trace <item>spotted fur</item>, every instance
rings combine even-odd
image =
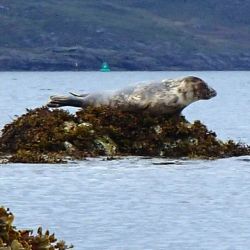
[[[52,96],[47,106],[51,107],[72,106],[84,108],[91,105],[96,106],[106,105],[130,111],[141,111],[146,110],[154,114],[169,114],[180,113],[185,107],[194,102],[200,100],[206,100],[216,96],[216,91],[210,87],[200,78],[192,76],[189,76],[181,79],[172,79],[152,82],[144,84],[138,84],[134,86],[126,88],[111,94],[98,94],[98,93],[86,95],[82,97],[77,97],[76,95],[68,97],[62,96]]]

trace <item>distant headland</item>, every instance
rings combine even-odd
[[[172,1],[158,0],[156,4],[153,0],[140,1],[136,0],[125,1],[117,0],[102,1],[92,0],[80,1],[51,1],[45,0],[39,3],[35,0],[23,1],[4,1],[0,5],[1,34],[0,39],[0,71],[13,70],[25,70],[29,71],[44,70],[52,71],[59,70],[94,70],[99,71],[102,62],[107,61],[113,71],[120,70],[250,70],[250,35],[249,31],[250,19],[249,13],[250,1],[230,0],[188,1],[184,0]]]

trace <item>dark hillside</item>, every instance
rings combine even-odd
[[[45,0],[41,1],[27,0],[23,1],[17,0],[0,0],[0,70],[95,70],[99,69],[101,62],[107,60],[113,69],[126,70],[237,70],[250,68],[250,1],[244,0],[223,0],[219,1],[181,0],[172,1],[160,0],[90,0]]]

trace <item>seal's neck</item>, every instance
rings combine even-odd
[[[190,84],[186,84],[185,80],[184,82],[183,80],[176,89],[175,87],[175,93],[179,98],[178,103],[182,106],[184,107],[194,102],[199,100],[198,96],[195,95],[194,87]]]

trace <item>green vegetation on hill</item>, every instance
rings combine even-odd
[[[59,1],[51,0],[36,1],[32,0],[16,1],[1,0],[0,5],[0,70],[22,69],[27,70],[65,70],[69,69],[98,70],[103,60],[108,61],[113,69],[143,70],[194,69],[216,69],[250,69],[250,34],[249,30],[250,18],[248,11],[250,7],[250,2],[246,0],[223,0],[219,1],[179,0],[174,1],[158,0],[83,0]]]

